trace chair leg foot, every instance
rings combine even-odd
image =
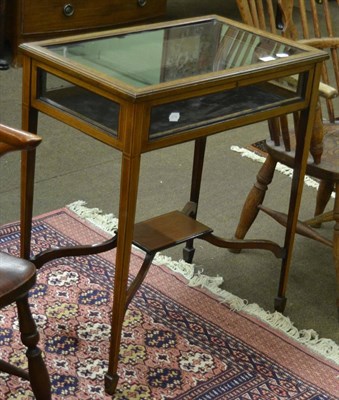
[[[119,378],[118,374],[110,375],[107,373],[105,376],[105,392],[110,395],[114,395],[118,382]]]
[[[286,297],[276,297],[274,301],[274,309],[279,312],[283,313],[285,309],[287,300]]]

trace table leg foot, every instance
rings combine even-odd
[[[195,251],[195,249],[194,247],[190,247],[186,246],[183,250],[183,257],[184,261],[188,263],[192,263]]]
[[[229,248],[228,250],[230,253],[239,254],[241,253],[242,249]]]
[[[274,309],[279,312],[283,313],[284,312],[287,300],[286,297],[276,297],[274,301]]]
[[[118,382],[119,378],[118,374],[110,375],[107,373],[105,376],[105,392],[110,395],[114,395]]]
[[[0,59],[0,70],[8,70],[9,68],[9,63],[4,59]]]

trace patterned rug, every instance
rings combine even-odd
[[[119,380],[115,399],[183,400],[246,399],[312,399],[316,400],[339,399],[339,368],[335,363],[325,359],[261,321],[244,313],[231,311],[228,305],[217,301],[209,292],[189,287],[181,276],[162,266],[153,265],[144,283],[130,305],[125,318],[120,355]],[[86,400],[112,399],[103,390],[110,330],[114,252],[110,251],[100,255],[62,259],[47,264],[38,272],[38,281],[30,296],[31,306],[41,334],[40,345],[44,352],[53,387],[53,399]],[[107,234],[81,219],[66,208],[34,219],[32,249],[35,253],[50,246],[100,242]],[[18,328],[13,307],[8,307],[0,313],[0,356],[15,363],[25,363],[25,356],[18,337]],[[0,399],[33,399],[28,383],[16,377],[0,374]],[[15,223],[0,228],[0,249],[18,255],[19,228]],[[131,274],[135,275],[142,261],[142,255],[135,250],[131,260]]]

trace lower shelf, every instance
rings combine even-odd
[[[133,243],[138,247],[148,253],[154,253],[174,246],[185,242],[190,239],[201,238],[213,232],[213,230],[207,226],[199,222],[179,211],[173,211],[168,213],[136,224],[134,230],[134,236]]]

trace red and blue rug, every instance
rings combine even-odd
[[[221,303],[209,293],[188,286],[182,277],[161,266],[153,265],[144,283],[131,303],[125,318],[120,355],[119,378],[115,399],[135,400],[161,400],[272,399],[327,400],[339,398],[339,369],[337,365],[325,359],[262,322],[244,313],[231,311],[228,305]],[[99,255],[62,259],[48,263],[38,272],[38,281],[30,296],[31,307],[41,335],[40,346],[44,352],[52,384],[53,399],[86,400],[112,399],[104,391],[104,375],[107,367],[114,270],[114,251]],[[52,246],[101,242],[106,234],[78,217],[66,208],[34,219],[32,251],[37,252]],[[26,363],[24,350],[19,339],[15,308],[8,307],[0,312],[0,357],[17,364]],[[28,383],[16,377],[0,374],[0,400],[33,399]],[[0,228],[0,250],[14,254],[19,254],[19,228],[16,223]],[[142,256],[135,252],[132,257],[130,271],[134,276],[142,262]]]

